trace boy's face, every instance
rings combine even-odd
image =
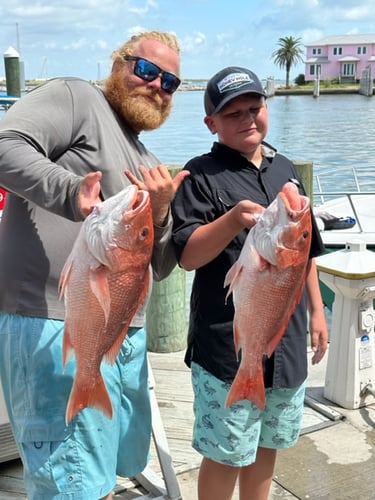
[[[255,94],[245,94],[232,100],[219,112],[213,115],[205,117],[205,122],[210,131],[218,136],[218,141],[234,149],[247,156],[251,157],[258,149],[268,130],[268,117],[267,106],[264,98]]]

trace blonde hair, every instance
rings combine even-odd
[[[121,46],[117,49],[113,51],[111,56],[113,61],[120,58],[125,55],[132,55],[136,46],[137,46],[139,42],[145,39],[149,39],[156,40],[166,45],[178,54],[180,54],[180,49],[179,44],[177,38],[174,34],[170,32],[152,31],[146,31],[133,36]]]

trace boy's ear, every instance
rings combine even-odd
[[[204,122],[212,134],[216,134],[217,130],[216,129],[215,123],[212,117],[213,116],[207,116],[204,118]]]

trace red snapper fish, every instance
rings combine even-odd
[[[276,198],[264,212],[249,232],[239,257],[226,275],[224,286],[229,286],[227,297],[232,293],[235,310],[233,326],[235,350],[238,355],[241,349],[241,358],[240,365],[225,402],[227,407],[242,399],[250,400],[263,410],[265,406],[265,393],[262,362],[264,354],[270,357],[278,344],[297,305],[301,299],[305,282],[311,241],[311,219],[309,198],[300,195],[295,184],[287,182]]]
[[[59,283],[60,295],[64,297],[66,311],[63,344],[63,367],[74,353],[76,360],[76,371],[66,411],[67,425],[75,415],[86,407],[97,408],[110,418],[112,417],[112,404],[99,368],[103,358],[110,364],[114,363],[135,312],[146,299],[149,289],[151,276],[150,265],[154,235],[150,200],[148,192],[138,189],[135,185],[131,185],[96,206],[83,223],[72,250],[62,270]]]

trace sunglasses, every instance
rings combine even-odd
[[[149,82],[154,81],[157,77],[161,76],[161,87],[166,93],[172,94],[176,91],[181,82],[179,78],[173,74],[169,72],[163,70],[155,64],[151,62],[146,59],[140,57],[128,55],[124,55],[123,59],[127,61],[135,61],[134,70],[134,74],[143,80]]]

